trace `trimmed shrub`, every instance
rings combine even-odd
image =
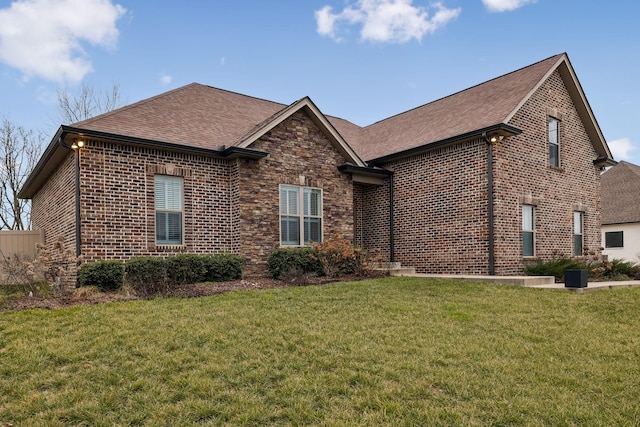
[[[79,286],[95,286],[102,291],[111,291],[119,289],[122,285],[124,281],[124,264],[118,260],[105,260],[85,264],[80,267],[78,274]]]
[[[202,255],[206,270],[204,281],[224,281],[241,279],[244,265],[242,257],[238,255],[227,253],[220,253],[222,254]]]
[[[280,248],[272,251],[267,260],[267,265],[269,272],[273,278],[280,278],[292,271],[296,271],[302,274],[315,274],[319,275],[323,274],[323,269],[321,264],[315,255],[314,250],[310,247],[298,247],[296,248]]]
[[[640,265],[619,259],[614,259],[610,261],[601,261],[596,258],[583,261],[570,258],[563,256],[547,261],[538,260],[534,263],[525,267],[525,275],[541,275],[554,276],[557,282],[564,282],[564,271],[567,269],[587,269],[589,272],[589,279],[596,281],[611,281],[635,279],[640,278]]]
[[[190,253],[184,253],[166,258],[166,266],[167,278],[169,286],[179,286],[179,285],[196,283],[205,281],[207,270],[205,258],[199,255]]]
[[[638,264],[620,259],[613,259],[610,261],[602,261],[594,264],[590,270],[590,277],[596,280],[609,281],[614,281],[636,279],[640,279],[640,264]]]
[[[533,276],[554,276],[557,283],[558,282],[564,282],[564,271],[567,269],[588,269],[589,267],[585,264],[577,260],[562,256],[548,261],[537,260],[532,264],[525,266],[525,274]]]
[[[314,255],[322,266],[324,275],[331,277],[336,277],[345,274],[355,274],[359,276],[365,276],[369,270],[368,259],[369,261],[369,253],[363,248],[358,246],[354,246],[350,240],[346,239],[341,239],[338,235],[332,238],[320,243],[313,244],[312,247],[315,253]]]
[[[165,259],[159,257],[145,256],[130,258],[125,264],[126,281],[136,293],[142,296],[147,296],[163,294],[167,292],[166,271],[166,263]]]
[[[634,279],[640,279],[640,264],[636,264],[629,261],[625,261],[621,259],[614,259],[610,261],[610,276],[616,276],[623,275],[629,278]]]

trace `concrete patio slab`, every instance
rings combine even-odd
[[[573,288],[565,287],[565,283],[555,283],[554,276],[496,276],[474,275],[438,274],[422,274],[416,273],[414,274],[397,274],[402,276],[413,277],[435,278],[442,279],[492,283],[546,289],[564,290],[578,292],[626,287],[636,287],[640,286],[640,280],[601,282],[588,282],[587,287],[583,288]]]

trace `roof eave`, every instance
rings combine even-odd
[[[370,165],[379,165],[436,149],[451,145],[482,138],[486,135],[499,135],[505,137],[515,136],[523,132],[522,130],[506,123],[499,123],[487,127],[426,144],[409,149],[372,159],[366,162]]]
[[[31,199],[71,150],[71,139],[77,139],[81,138],[108,141],[114,141],[128,145],[191,154],[230,159],[243,158],[255,160],[265,157],[269,154],[257,150],[234,147],[218,150],[189,146],[163,141],[152,140],[63,125],[59,129],[47,148],[20,190],[18,197],[25,199]]]
[[[618,164],[618,162],[610,158],[601,156],[594,160],[593,162],[595,166],[603,168],[603,167],[614,166]]]
[[[360,166],[347,163],[338,167],[338,171],[350,174],[354,183],[373,186],[383,186],[388,178],[393,175],[393,171],[375,167]]]
[[[595,150],[599,156],[611,159],[613,158],[612,154],[592,110],[567,54],[562,54],[555,64],[551,67],[539,81],[511,112],[506,118],[504,122],[509,122],[513,117],[540,87],[557,68],[573,101],[575,107],[584,124],[586,130]]]

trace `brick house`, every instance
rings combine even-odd
[[[559,253],[581,255],[584,248],[600,248],[600,168],[612,163],[611,154],[566,54],[562,54],[365,127],[323,114],[307,96],[288,106],[194,83],[58,130],[19,195],[31,199],[33,228],[43,229],[49,245],[61,237],[87,261],[189,252],[231,252],[243,255],[249,273],[263,272],[268,254],[277,247],[302,245],[337,235],[381,252],[384,259],[415,267],[419,272],[518,275],[528,258],[549,258]]]
[[[640,166],[622,160],[615,166],[603,173],[601,178],[602,184],[602,241],[604,247],[603,254],[608,256],[608,260],[621,259],[635,263],[640,262],[640,201],[637,197],[640,193]]]

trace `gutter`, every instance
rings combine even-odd
[[[500,123],[495,125],[490,126],[473,131],[436,141],[427,143],[419,146],[373,159],[366,162],[371,165],[379,165],[421,153],[451,145],[479,138],[483,138],[488,134],[494,134],[501,135],[505,137],[518,135],[523,132],[518,128],[504,123]]]
[[[120,142],[129,145],[189,154],[208,156],[229,159],[243,158],[257,160],[266,157],[269,153],[253,149],[237,147],[220,147],[220,149],[212,149],[187,146],[168,142],[152,140],[78,128],[62,125],[59,129],[37,164],[23,185],[17,197],[25,199],[32,198],[48,176],[67,154],[62,155],[59,146],[71,148],[64,143],[65,138],[70,135],[74,135],[80,138]]]

